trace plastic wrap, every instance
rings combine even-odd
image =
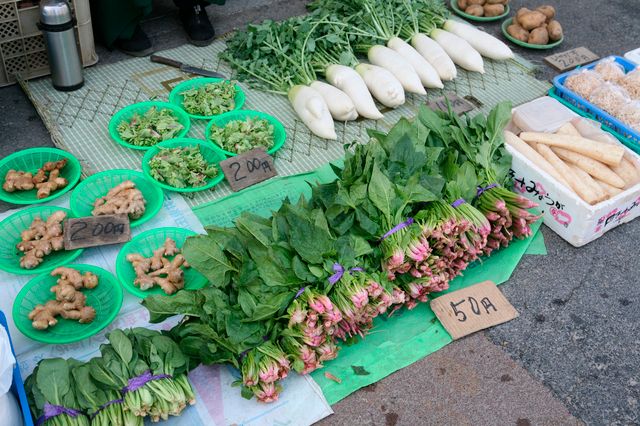
[[[640,67],[639,67],[625,75],[619,82],[620,86],[622,87],[629,93],[630,97],[636,100],[640,100]]]
[[[564,85],[569,89],[586,99],[605,82],[599,74],[594,71],[584,69],[576,72],[566,78]]]
[[[603,84],[589,95],[588,100],[595,105],[614,116],[618,116],[623,110],[629,99],[627,92],[622,88],[612,83],[607,82]]]
[[[629,102],[625,105],[620,113],[619,117],[623,122],[631,127],[636,131],[640,131],[640,101],[636,100]]]
[[[610,57],[602,60],[596,65],[594,69],[604,80],[612,82],[617,82],[625,76],[625,72],[624,67],[615,61],[616,58]]]

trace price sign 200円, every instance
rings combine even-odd
[[[233,191],[238,191],[250,186],[258,183],[277,175],[273,159],[270,155],[267,154],[263,148],[257,148],[252,150],[230,158],[221,162],[220,165],[224,173],[226,179],[229,183]]]

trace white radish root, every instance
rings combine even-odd
[[[513,58],[513,53],[507,45],[495,37],[470,25],[451,20],[447,20],[442,28],[460,37],[465,40],[476,50],[483,56],[496,60],[504,60]]]
[[[474,49],[467,41],[452,33],[440,29],[436,29],[431,32],[430,36],[439,44],[454,63],[467,70],[475,72],[484,73],[484,63],[479,52]]]
[[[332,117],[338,121],[351,121],[357,119],[358,115],[357,111],[353,102],[349,96],[341,90],[329,84],[319,81],[315,81],[310,84],[310,87],[320,93],[327,104]]]
[[[418,33],[412,37],[411,42],[412,46],[434,67],[442,81],[450,81],[456,78],[457,74],[457,70],[455,64],[439,44],[424,34]]]
[[[423,86],[419,76],[409,62],[404,59],[399,53],[385,46],[379,45],[375,45],[370,48],[367,55],[369,60],[372,64],[377,65],[386,69],[394,75],[402,85],[405,91],[424,95],[426,91]]]
[[[289,90],[288,97],[294,109],[300,118],[312,133],[322,138],[333,140],[337,139],[337,135],[335,131],[335,126],[327,105],[322,95],[312,88],[308,86],[300,85],[296,85]]]
[[[405,95],[404,90],[401,84],[391,72],[381,67],[370,64],[358,64],[355,69],[362,77],[367,87],[373,96],[380,102],[387,107],[394,108],[405,103]]]
[[[347,66],[334,64],[327,67],[325,74],[328,82],[332,85],[338,88],[348,95],[352,100],[359,115],[372,119],[379,119],[383,117],[382,113],[378,110],[372,97],[365,83],[359,74],[353,69]]]
[[[414,48],[403,40],[398,37],[393,37],[387,42],[387,46],[401,55],[414,69],[418,75],[423,85],[428,88],[443,88],[444,86],[435,68]]]
[[[519,137],[527,142],[531,142],[564,148],[574,151],[609,165],[619,165],[625,152],[622,147],[595,141],[581,137],[569,135],[540,133],[536,132],[522,132]]]

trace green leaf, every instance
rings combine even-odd
[[[393,184],[391,182],[381,171],[377,166],[374,166],[370,182],[368,188],[368,194],[371,201],[382,213],[388,217],[392,215],[394,201],[396,196],[395,196]]]
[[[70,374],[68,364],[64,359],[58,358],[44,359],[39,363],[39,367],[37,372],[36,381],[37,385],[45,399],[48,403],[59,405],[63,403],[64,398],[71,390]]]
[[[118,355],[124,364],[128,364],[131,362],[133,355],[133,348],[132,343],[122,330],[118,329],[115,329],[108,334],[107,337],[114,350]]]
[[[371,374],[364,368],[365,367],[352,365],[351,367],[354,372],[354,374],[361,376],[367,375]]]
[[[205,276],[215,285],[225,285],[229,280],[228,272],[237,271],[227,258],[219,245],[208,236],[195,236],[193,237],[188,237],[183,247],[183,254],[191,266]]]

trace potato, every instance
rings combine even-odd
[[[485,4],[485,0],[467,0],[468,5],[479,5],[481,6]]]
[[[507,30],[508,34],[509,34],[516,39],[523,42],[528,42],[529,36],[529,32],[521,27],[520,25],[516,24],[512,24],[508,26]]]
[[[515,17],[515,23],[520,24],[520,18],[524,15],[530,12],[531,12],[531,10],[523,7],[518,10]]]
[[[505,8],[503,4],[486,4],[483,6],[484,10],[484,16],[490,17],[497,16],[504,14]]]
[[[549,36],[548,32],[546,28],[539,27],[534,29],[530,32],[529,37],[527,42],[531,44],[541,45],[545,45],[549,43]]]
[[[547,30],[548,30],[549,38],[552,41],[557,41],[563,38],[563,30],[561,24],[556,20],[551,20],[548,25]]]
[[[467,0],[457,0],[457,5],[459,9],[464,11],[468,6],[468,4]]]
[[[488,5],[499,4],[506,5],[508,2],[508,0],[486,0],[486,1],[485,5],[490,4]]]
[[[484,11],[483,6],[475,4],[476,5],[472,5],[468,6],[464,13],[466,13],[473,16],[482,16],[484,15]]]
[[[532,11],[522,15],[518,20],[518,23],[526,30],[530,31],[543,25],[546,21],[546,16],[542,13],[538,11]]]
[[[550,5],[544,5],[537,8],[536,11],[538,11],[542,13],[546,16],[546,21],[549,22],[555,17],[556,12],[554,7]]]

